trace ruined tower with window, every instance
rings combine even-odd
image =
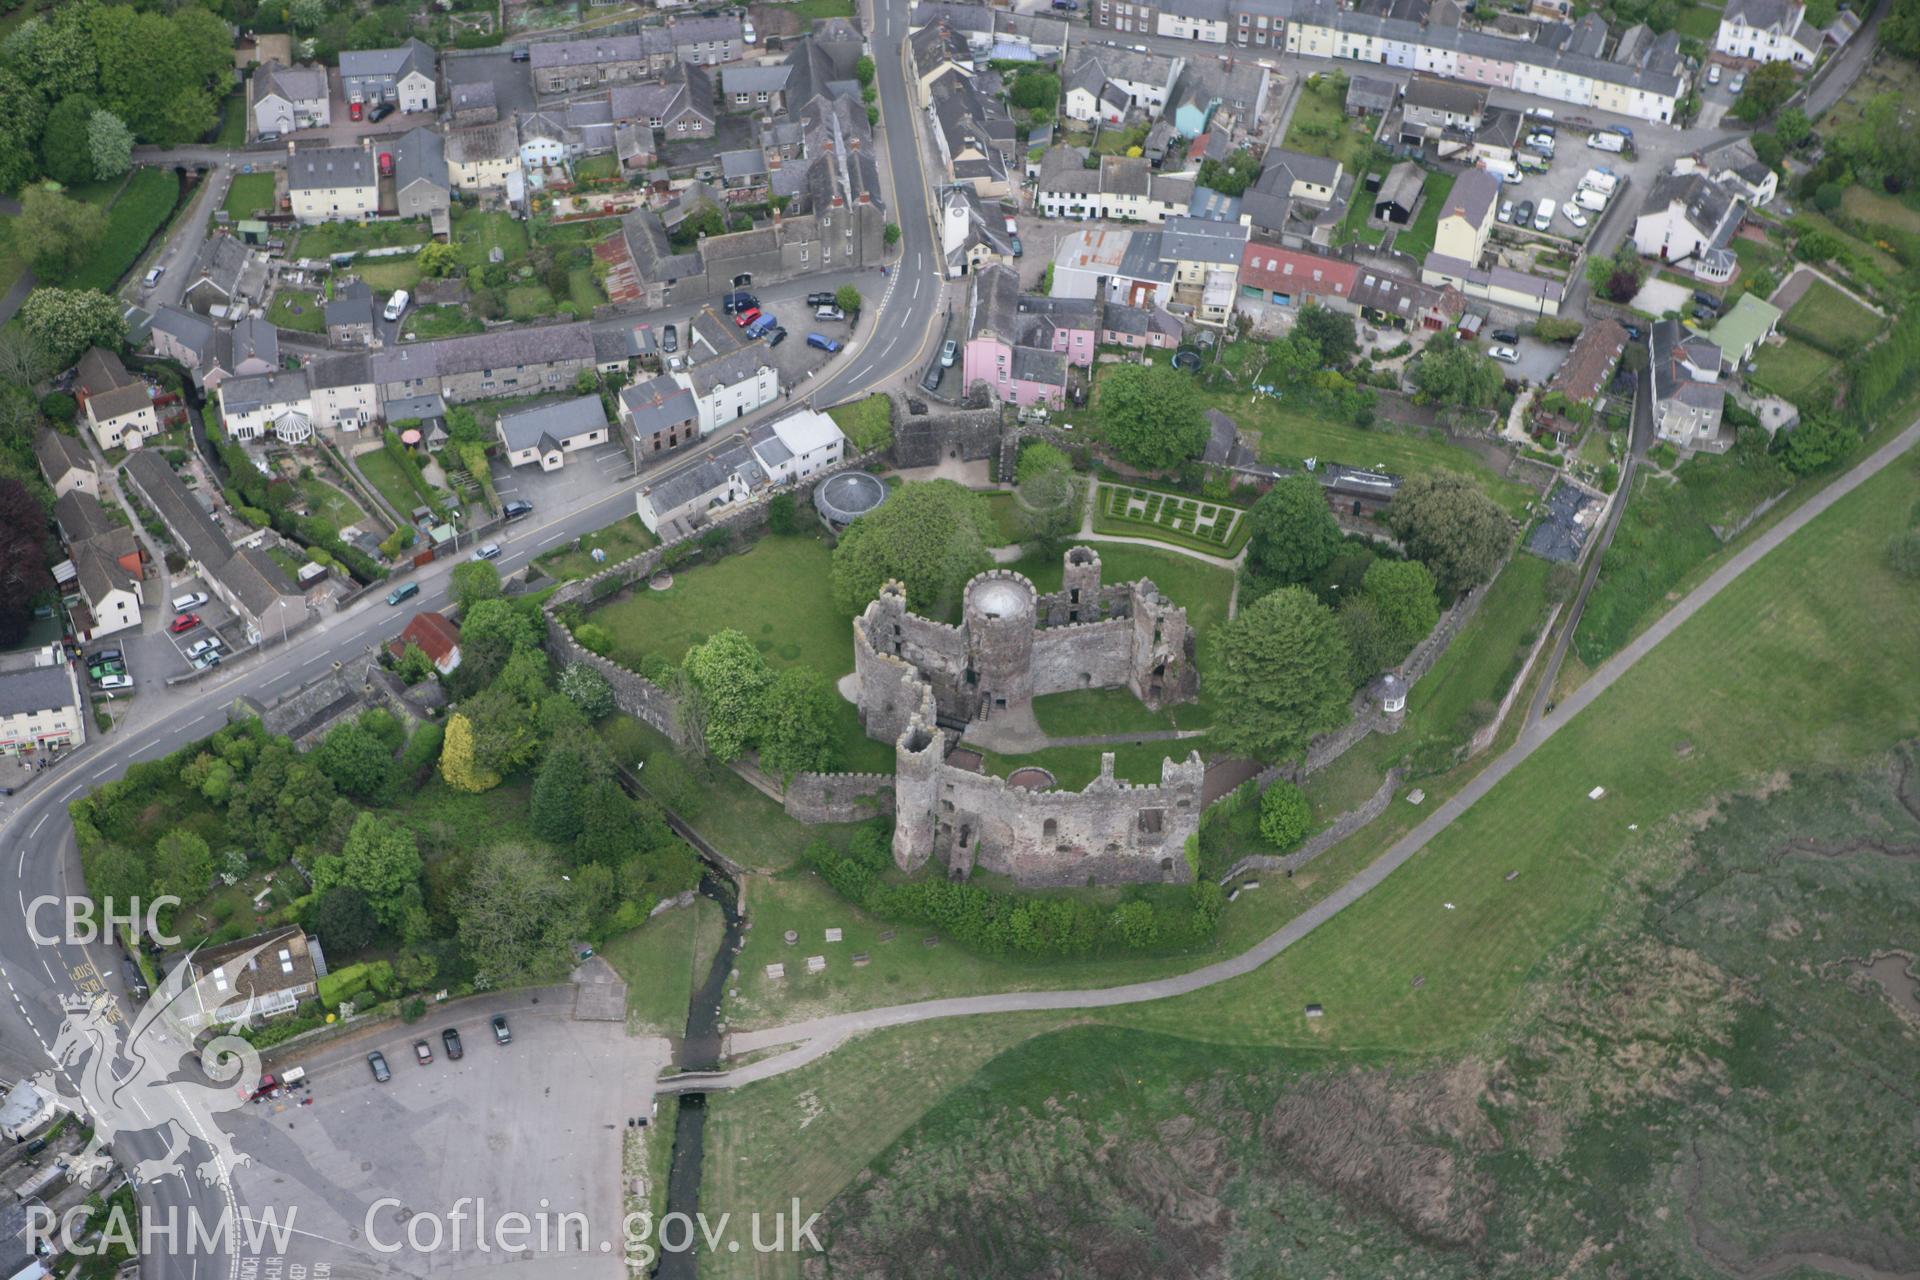
[[[1111,754],[1104,758],[1101,776],[1079,792],[1057,791],[1043,769],[1018,770],[1010,778],[993,777],[950,759],[953,745],[971,723],[1030,712],[1034,697],[1083,689],[1125,687],[1151,708],[1192,700],[1197,686],[1187,615],[1148,580],[1103,585],[1099,556],[1089,547],[1066,551],[1061,591],[1042,594],[1023,574],[994,569],[967,583],[961,624],[942,624],[909,612],[904,587],[892,581],[853,623],[859,712],[868,736],[896,744],[894,854],[902,869],[915,870],[937,854],[956,878],[978,866],[1035,886],[1191,880],[1186,841],[1197,830],[1205,770],[1197,754],[1162,762],[1159,781],[1133,784],[1115,779]]]

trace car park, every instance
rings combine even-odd
[[[505,1014],[497,1014],[492,1017],[490,1024],[493,1035],[498,1044],[505,1045],[512,1042],[512,1035]]]
[[[391,1071],[381,1051],[375,1050],[367,1053],[367,1060],[374,1079],[378,1083],[388,1083],[391,1079]]]
[[[130,676],[123,674],[109,674],[99,680],[100,687],[105,690],[121,690],[133,688],[134,683]]]
[[[519,520],[531,514],[534,508],[531,503],[521,500],[511,500],[503,505],[503,519],[508,522]]]
[[[464,1049],[457,1029],[449,1027],[442,1031],[441,1036],[444,1051],[450,1061],[459,1060],[464,1057]]]
[[[1535,209],[1534,202],[1530,200],[1522,200],[1515,210],[1515,224],[1523,226],[1532,223]]]
[[[424,1039],[414,1041],[413,1049],[417,1064],[425,1067],[433,1062],[433,1055],[428,1041]]]
[[[420,592],[420,585],[416,582],[407,582],[396,587],[388,594],[387,603],[391,606],[397,606]]]
[[[1498,222],[1509,224],[1513,223],[1515,203],[1511,200],[1503,200],[1500,205],[1497,215]]]
[[[202,623],[199,615],[194,613],[181,613],[170,622],[169,630],[174,634],[180,634],[190,630]]]
[[[841,321],[845,319],[845,313],[836,305],[829,304],[815,308],[814,318],[818,320]]]
[[[1584,229],[1588,224],[1588,219],[1585,214],[1576,204],[1570,203],[1563,207],[1562,212],[1567,221],[1577,228]]]
[[[119,648],[106,648],[97,651],[90,656],[90,661],[105,662],[121,662],[125,656]]]
[[[122,676],[126,674],[124,667],[118,663],[113,663],[94,666],[89,669],[89,679],[95,683],[99,683],[111,676]]]
[[[496,559],[502,554],[502,549],[497,542],[489,542],[474,550],[471,559],[477,562],[488,561]]]
[[[221,660],[221,654],[216,651],[210,651],[190,660],[192,667],[196,670],[205,670],[219,665]]]
[[[191,592],[174,598],[170,603],[176,612],[181,613],[206,605],[209,601],[209,596],[202,592]]]
[[[841,343],[825,335],[816,332],[808,335],[807,340],[808,346],[830,353],[837,353],[841,348]]]
[[[1505,363],[1514,364],[1519,363],[1519,355],[1516,349],[1509,346],[1499,345],[1491,348],[1489,355],[1494,359]]]
[[[220,643],[216,638],[206,637],[187,647],[186,654],[189,658],[196,657],[220,647]]]

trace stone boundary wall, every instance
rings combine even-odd
[[[1306,841],[1301,847],[1286,855],[1251,855],[1235,863],[1218,881],[1223,886],[1249,871],[1278,870],[1293,873],[1379,817],[1387,809],[1403,775],[1397,767],[1389,770],[1381,785],[1362,805],[1337,817],[1329,826]]]
[[[902,468],[933,466],[956,452],[962,462],[994,458],[1001,442],[1001,414],[999,409],[971,410],[943,406],[925,415],[912,415],[895,398],[892,455],[895,464]]]
[[[787,815],[807,824],[859,822],[881,814],[891,815],[894,810],[894,775],[874,773],[834,773],[802,772],[794,775],[784,791],[783,806]]]
[[[1075,442],[1069,434],[1053,427],[1037,424],[1023,424],[1007,430],[1000,436],[997,476],[1002,483],[1012,482],[1017,473],[1017,461],[1021,446],[1026,439],[1041,439],[1069,453],[1075,448]]]
[[[1469,743],[1464,758],[1471,759],[1490,747],[1528,680],[1535,664],[1553,633],[1553,627],[1563,607],[1556,603],[1550,611],[1537,636],[1520,670],[1504,695],[1493,719],[1474,734]]]

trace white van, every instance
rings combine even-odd
[[[408,291],[403,289],[395,292],[391,297],[384,310],[384,319],[390,322],[398,321],[408,306],[410,299]]]
[[[202,592],[191,592],[176,597],[171,601],[172,607],[176,613],[183,613],[207,604],[209,600],[208,595]]]
[[[1521,172],[1517,165],[1510,162],[1495,160],[1487,160],[1483,162],[1485,169],[1496,176],[1505,184],[1518,184],[1521,180]]]
[[[1580,207],[1595,213],[1604,211],[1607,204],[1607,198],[1601,191],[1587,187],[1582,187],[1576,192],[1575,201]]]
[[[1550,228],[1552,219],[1557,209],[1556,203],[1552,198],[1541,200],[1537,208],[1533,224],[1534,230],[1544,232]]]

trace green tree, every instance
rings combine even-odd
[[[1415,475],[1404,482],[1385,515],[1386,523],[1401,539],[1411,557],[1427,565],[1440,589],[1450,595],[1490,580],[1511,542],[1512,530],[1507,515],[1466,477],[1448,471]]]
[[[783,492],[774,495],[767,504],[767,524],[769,532],[778,535],[792,534],[800,531],[802,525],[797,501],[791,493]]]
[[[416,263],[423,275],[437,278],[455,275],[459,267],[458,253],[453,244],[439,241],[431,241],[424,245],[416,256]]]
[[[378,803],[390,795],[394,782],[394,749],[358,723],[347,722],[332,729],[313,752],[313,762],[340,792],[370,803]]]
[[[1812,133],[1812,125],[1804,110],[1798,107],[1790,107],[1780,111],[1773,123],[1773,130],[1781,142],[1788,147],[1798,146]]]
[[[1102,438],[1121,460],[1146,470],[1168,470],[1202,453],[1210,433],[1192,378],[1166,365],[1126,365],[1119,366],[1099,381],[1096,399]]]
[[[1028,441],[1021,449],[1016,469],[1016,477],[1019,482],[1025,482],[1046,473],[1060,471],[1072,471],[1072,462],[1066,453],[1054,445],[1044,440]]]
[[[1282,478],[1254,504],[1246,517],[1250,524],[1249,557],[1263,574],[1285,583],[1301,582],[1314,576],[1330,562],[1342,544],[1342,534],[1327,504],[1324,490],[1312,476],[1301,474]]]
[[[888,501],[850,526],[842,535],[832,557],[831,576],[836,605],[850,615],[863,609],[890,578],[904,583],[910,607],[935,617],[956,603],[966,580],[992,566],[987,550],[994,526],[984,499],[952,481],[943,479],[903,484]]]
[[[1305,837],[1311,825],[1311,808],[1306,796],[1299,787],[1283,779],[1276,779],[1261,795],[1259,828],[1262,838],[1275,849],[1283,851],[1293,848]]]
[[[1366,572],[1363,583],[1365,597],[1379,613],[1392,656],[1383,666],[1397,663],[1436,626],[1439,615],[1435,581],[1427,566],[1417,561],[1378,560]]]
[[[1047,452],[1030,464],[1027,458],[1036,452],[1031,446],[1022,459],[1019,479],[1015,492],[1015,509],[1021,542],[1043,553],[1050,553],[1079,530],[1082,514],[1079,488],[1063,454],[1050,446],[1040,445]]]
[[[442,777],[453,790],[469,793],[485,792],[500,783],[500,775],[481,766],[476,759],[472,723],[464,714],[454,714],[446,725],[439,765]]]
[[[558,688],[561,694],[589,720],[598,720],[612,713],[616,708],[616,700],[612,689],[605,676],[593,667],[576,661],[563,669],[558,680]]]
[[[1796,475],[1807,475],[1825,469],[1846,456],[1859,438],[1852,428],[1829,416],[1815,414],[1805,418],[1788,434],[1780,447],[1788,469]]]
[[[902,233],[900,227],[896,224],[889,222],[883,226],[883,240],[886,247],[891,248],[899,242]]]
[[[1778,169],[1782,162],[1786,150],[1782,139],[1773,133],[1762,131],[1754,134],[1750,140],[1759,161],[1770,169]]]
[[[498,570],[491,561],[469,561],[455,566],[451,576],[451,592],[456,603],[464,614],[481,601],[499,599],[503,594],[501,580]]]
[[[14,245],[40,273],[55,278],[63,277],[85,262],[102,240],[107,227],[107,211],[91,204],[69,198],[42,186],[32,186],[21,194],[21,212],[13,222]],[[81,162],[90,176],[91,167],[86,155],[84,137],[81,142]]]
[[[288,0],[285,9],[288,22],[295,30],[310,31],[319,27],[328,17],[326,0]]]
[[[864,301],[858,288],[851,284],[839,286],[835,293],[835,304],[848,315],[853,315],[861,310]]]
[[[353,885],[339,884],[315,895],[304,922],[308,930],[319,938],[329,955],[343,957],[365,950],[377,939],[380,927],[364,892]]]
[[[384,928],[403,938],[416,938],[425,919],[420,879],[424,867],[413,832],[393,818],[365,811],[356,818],[338,854],[325,854],[314,860],[312,875],[314,892],[323,894],[335,886],[349,886],[362,891],[374,916]]]
[[[529,615],[504,598],[479,599],[470,609],[463,610],[461,625],[461,666],[455,670],[461,688],[476,689],[491,683],[516,651],[538,648],[540,637],[537,625]]]
[[[1259,156],[1249,150],[1243,148],[1233,151],[1225,161],[1206,159],[1201,162],[1197,176],[1197,183],[1228,196],[1241,196],[1259,175],[1261,164]]]
[[[1746,87],[1734,105],[1733,114],[1740,119],[1751,121],[1761,119],[1769,115],[1793,94],[1797,83],[1797,74],[1791,64],[1784,62],[1768,62],[1753,70],[1748,77]]]
[[[103,181],[118,177],[128,172],[132,166],[133,135],[124,122],[111,112],[101,109],[95,111],[89,119],[87,141],[93,178]]]
[[[558,743],[548,752],[537,773],[529,804],[529,824],[535,835],[555,844],[570,843],[581,833],[583,819],[581,802],[587,786],[607,776],[605,764],[598,754],[577,743]]]
[[[409,639],[395,665],[395,673],[408,685],[416,684],[431,677],[436,669],[432,660],[418,644]]]
[[[1911,528],[1892,535],[1888,540],[1884,549],[1888,564],[1897,572],[1909,578],[1920,578],[1920,528]]]
[[[1260,598],[1211,636],[1214,698],[1218,711],[1211,739],[1219,750],[1266,760],[1296,756],[1317,735],[1338,727],[1347,717],[1349,655],[1335,615],[1303,587],[1285,587]]]
[[[125,337],[125,324],[118,302],[97,290],[66,290],[55,288],[37,288],[27,297],[19,312],[19,320],[29,334],[39,341],[58,367],[71,366],[88,347],[97,345],[117,351]]]
[[[1435,341],[1412,367],[1411,378],[1426,400],[1434,403],[1469,408],[1490,407],[1498,401],[1504,384],[1504,376],[1492,361],[1467,344],[1456,341]]]
[[[1024,110],[1051,109],[1059,99],[1061,83],[1056,75],[1037,67],[1023,68],[1015,77],[1009,94],[1013,105]]]
[[[505,986],[565,973],[571,962],[571,943],[585,933],[589,911],[548,856],[532,848],[504,844],[484,847],[472,854],[456,907],[460,944],[482,987]]]
[[[155,844],[152,861],[152,887],[156,893],[179,897],[183,903],[193,903],[206,893],[213,881],[213,863],[211,851],[205,839],[190,830],[176,829],[167,832]]]
[[[1303,335],[1317,346],[1322,365],[1343,367],[1358,351],[1356,326],[1352,317],[1317,304],[1309,304],[1300,311],[1294,329],[1295,335]]]
[[[82,4],[56,5],[42,15],[28,18],[0,47],[0,63],[52,103],[77,95],[91,95],[99,89],[98,64],[89,23],[91,6]]]
[[[91,119],[100,108],[90,96],[76,94],[61,100],[48,111],[40,142],[43,171],[49,176],[66,186],[93,180],[94,172],[90,146]]]
[[[855,66],[856,79],[863,88],[873,83],[876,75],[876,68],[873,58],[863,55],[857,59]]]
[[[790,667],[780,672],[764,694],[760,742],[760,762],[763,768],[789,781],[796,772],[828,770],[833,766],[834,719],[837,695],[824,675],[809,667]]]
[[[707,750],[724,764],[740,757],[758,737],[766,711],[766,698],[774,678],[763,656],[741,631],[726,628],[687,652],[683,665],[705,712]]]
[[[1879,36],[1882,46],[1910,60],[1920,59],[1920,0],[1894,0],[1881,26]]]
[[[45,103],[31,83],[12,73],[0,73],[0,190],[18,190],[38,169],[38,148],[45,117]]]

